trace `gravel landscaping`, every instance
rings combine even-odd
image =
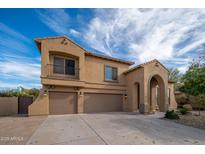
[[[190,126],[197,128],[204,129],[205,131],[205,111],[201,111],[201,115],[199,117],[198,115],[198,111],[192,111],[192,112],[185,115],[180,115],[180,119],[178,120],[169,120],[172,121],[185,125]]]

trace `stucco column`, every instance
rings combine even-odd
[[[148,97],[148,89],[147,91],[148,87],[148,86],[146,82],[144,82],[143,87],[141,85],[140,89],[140,93],[143,92],[143,95],[140,95],[144,97],[140,97],[140,102],[139,109],[140,113],[144,114],[148,114],[150,109],[149,110]]]
[[[124,94],[123,97],[123,110],[124,112],[128,111],[127,106],[129,105],[127,104],[128,102],[127,98],[128,100],[127,94]]]
[[[77,113],[84,113],[84,92],[80,91],[79,90],[77,97]]]
[[[165,85],[165,103],[163,112],[166,112],[169,108],[168,94],[168,81]]]
[[[150,108],[151,112],[155,112],[156,111],[157,101],[157,94],[156,96],[157,92],[157,86],[156,85],[152,85],[151,90],[151,104]]]
[[[165,87],[164,94],[165,96],[164,101],[164,105],[163,112],[166,112],[167,111],[169,107],[168,94],[168,79],[165,83]]]
[[[170,101],[169,108],[170,110],[177,109],[177,103],[176,103],[174,91],[175,91],[174,88],[174,84],[172,83],[167,84],[169,85],[170,93]],[[169,96],[169,91],[168,94]],[[168,103],[169,103],[169,102],[168,101]]]

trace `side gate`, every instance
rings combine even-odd
[[[18,97],[18,114],[28,114],[28,106],[33,103],[33,97],[21,96],[22,97]]]

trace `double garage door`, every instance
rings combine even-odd
[[[109,112],[118,112],[123,110],[122,95],[110,94],[104,94],[88,93],[84,93],[84,112],[87,113]],[[77,93],[59,92],[50,92],[49,95],[49,106],[50,114],[70,114],[77,113]]]
[[[123,106],[122,100],[123,102],[122,95],[108,94],[101,94],[85,93],[84,98],[84,112],[87,113],[107,112],[118,112],[123,110]]]

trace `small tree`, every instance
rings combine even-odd
[[[198,106],[199,116],[201,115],[200,111],[202,110],[200,109],[205,107],[205,94],[199,94],[197,97],[197,102]]]
[[[189,94],[196,96],[200,94],[204,94],[205,92],[205,67],[201,67],[197,64],[192,64],[189,68],[187,72],[183,75],[182,79],[183,85],[180,89],[180,91],[182,91]]]
[[[175,81],[175,84],[174,85],[176,90],[180,90],[179,89],[181,86],[181,79],[182,75],[178,69],[170,68],[169,71],[169,80]]]
[[[26,89],[22,87],[19,88],[19,87],[16,89],[4,90],[0,91],[0,97],[13,97],[26,96],[30,96],[35,98],[33,99],[36,99],[39,93],[39,89],[34,88],[30,89]]]

